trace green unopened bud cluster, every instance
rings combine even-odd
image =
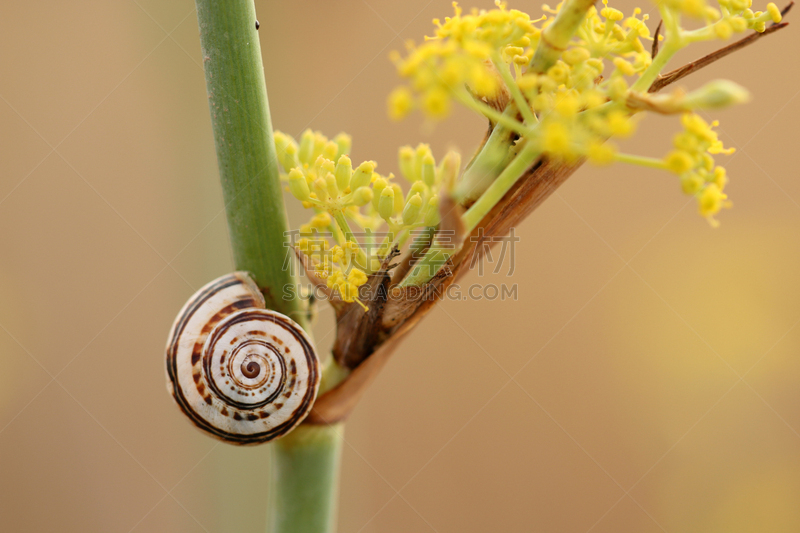
[[[404,146],[399,151],[399,169],[408,183],[406,192],[391,174],[383,175],[376,172],[377,163],[365,160],[355,167],[348,153],[351,147],[349,135],[341,134],[330,140],[320,133],[307,130],[302,135],[299,143],[283,132],[275,132],[276,151],[283,170],[282,178],[287,182],[287,190],[306,207],[315,211],[310,221],[300,227],[304,250],[348,250],[353,259],[338,263],[334,260],[317,264],[328,280],[341,278],[332,274],[343,267],[356,268],[367,274],[379,268],[381,259],[394,244],[403,245],[416,229],[438,226],[439,222],[439,190],[452,188],[459,175],[461,163],[460,155],[452,150],[437,164],[429,145],[421,144],[416,147]],[[364,246],[354,234],[355,229],[374,234],[389,234],[381,242],[371,242],[378,248],[369,256]],[[323,237],[323,233],[330,234],[336,242],[333,246]],[[359,276],[348,276],[349,280],[367,280]],[[317,244],[309,243],[309,239],[316,240]]]

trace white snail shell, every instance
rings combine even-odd
[[[312,343],[300,326],[285,315],[266,309],[263,296],[254,282],[245,272],[235,272],[210,282],[192,296],[177,316],[169,337],[166,350],[167,387],[182,410],[198,427],[215,437],[236,444],[256,444],[270,441],[287,433],[303,420],[312,408],[319,386],[319,363]]]

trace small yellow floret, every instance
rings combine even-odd
[[[665,157],[664,162],[667,167],[667,169],[677,174],[683,173],[694,167],[694,160],[687,152],[679,150],[674,150]]]
[[[423,99],[423,109],[431,118],[442,118],[448,115],[450,110],[450,101],[449,96],[445,90],[441,88],[435,87],[426,92]]]
[[[607,121],[610,132],[613,136],[624,138],[630,136],[634,131],[634,124],[630,117],[620,111],[611,111],[607,117]]]
[[[613,8],[606,7],[601,10],[601,16],[609,20],[614,21],[619,21],[624,18],[624,14],[620,11]]]
[[[721,189],[717,185],[712,183],[705,188],[698,199],[698,209],[700,214],[708,219],[713,226],[717,226],[718,222],[712,218],[714,214],[718,213],[726,204],[727,195],[723,193]]]
[[[782,16],[780,11],[778,7],[773,3],[769,3],[767,6],[767,11],[771,18],[774,23],[778,23],[782,21]]]
[[[413,99],[410,91],[405,87],[398,87],[391,92],[388,99],[388,111],[391,118],[395,120],[399,120],[407,116],[414,106]]]
[[[613,63],[617,69],[625,75],[630,76],[635,75],[636,71],[633,65],[624,59],[620,57],[616,57],[613,59]]]
[[[543,147],[545,151],[555,155],[565,155],[569,154],[570,140],[569,130],[562,124],[557,122],[548,123],[544,129],[543,136]]]
[[[615,150],[611,145],[605,143],[593,142],[589,146],[587,154],[589,161],[599,166],[609,165],[614,162]]]

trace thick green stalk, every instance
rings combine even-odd
[[[526,144],[520,152],[484,193],[470,208],[462,217],[466,232],[471,232],[478,224],[504,196],[533,163],[540,153]]]
[[[328,426],[302,425],[271,446],[270,495],[267,532],[272,533],[311,533],[335,531],[337,514],[336,508],[339,466],[343,439],[343,424]]]
[[[304,325],[298,299],[283,299],[284,288],[295,283],[293,272],[285,264],[289,248],[285,246],[287,226],[278,169],[257,29],[253,0],[196,0],[203,58],[216,149],[233,252],[235,268],[250,272],[264,294],[268,307],[293,317]]]
[[[566,48],[585,16],[590,7],[594,4],[594,0],[565,0],[554,21],[543,30],[540,40],[530,66],[532,72],[541,73],[546,72],[557,60]]]
[[[460,203],[464,203],[468,200],[475,200],[487,189],[509,162],[509,152],[513,143],[511,133],[506,127],[499,123],[493,128],[489,137],[469,164],[451,193],[454,199]],[[502,114],[508,116],[516,116],[517,110],[516,105],[510,103]]]
[[[199,26],[214,137],[236,269],[250,272],[264,295],[268,308],[290,315],[308,331],[308,326],[298,298],[283,298],[285,287],[295,285],[295,277],[287,262],[288,247],[287,224],[278,170],[253,1],[249,0],[196,0]],[[300,427],[272,445],[271,489],[267,513],[270,531],[274,533],[328,533],[335,530],[338,467],[341,448],[341,426]]]

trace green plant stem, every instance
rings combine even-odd
[[[530,105],[512,76],[508,66],[496,51],[493,55],[493,62],[496,68],[510,92],[513,98],[527,125],[532,126],[538,123],[538,119],[530,108]]]
[[[301,425],[288,435],[271,446],[271,462],[269,492],[268,533],[310,533],[334,531],[337,516],[336,503],[341,450],[343,439],[343,425],[326,426]]]
[[[652,158],[644,156],[631,155],[627,154],[618,153],[614,155],[614,159],[619,162],[659,169],[663,170],[667,168],[667,167],[662,160]]]
[[[286,267],[289,254],[287,224],[270,116],[253,0],[196,0],[204,67],[219,169],[236,269],[251,273],[265,297],[267,307],[293,317],[308,332],[308,325],[299,298],[283,298],[284,287],[295,285],[294,271]],[[335,530],[338,467],[341,448],[341,426],[300,427],[272,445],[271,491],[267,513],[271,533],[327,533]],[[329,365],[322,373],[327,377],[332,376]]]
[[[646,92],[657,78],[660,73],[669,61],[683,46],[668,38],[664,46],[660,49],[658,54],[648,68],[643,72],[641,76],[631,87],[631,91]]]
[[[462,217],[467,232],[471,232],[477,225],[502,198],[506,193],[527,170],[540,154],[526,144],[523,148],[486,191],[470,208]]]
[[[479,150],[464,172],[462,176],[451,193],[454,199],[460,202],[477,199],[489,186],[504,168],[509,159],[509,152],[512,142],[509,130],[499,122],[493,129],[487,140]],[[516,105],[510,103],[502,113],[508,116],[516,116]]]
[[[557,61],[561,54],[567,47],[569,42],[578,29],[589,8],[594,4],[594,0],[565,0],[554,21],[542,31],[540,40],[531,63],[531,71],[537,73],[544,73]]]
[[[455,92],[455,97],[466,107],[473,110],[494,122],[500,124],[521,136],[529,135],[533,130],[519,122],[513,117],[500,112],[483,102],[473,98],[467,91]]]
[[[287,225],[274,143],[258,35],[255,25],[255,8],[251,0],[233,0],[222,2],[211,0],[196,0],[197,11],[210,109],[219,169],[224,196],[235,267],[250,272],[265,296],[267,307],[291,316],[303,325],[304,321],[298,299],[283,299],[284,287],[296,283],[292,270],[284,266],[288,254]]]
[[[671,58],[681,49],[687,44],[675,14],[670,8],[660,4],[659,9],[662,19],[665,24],[665,30],[666,36],[664,44],[648,68],[644,71],[640,77],[631,87],[631,91],[646,92],[657,78]]]

